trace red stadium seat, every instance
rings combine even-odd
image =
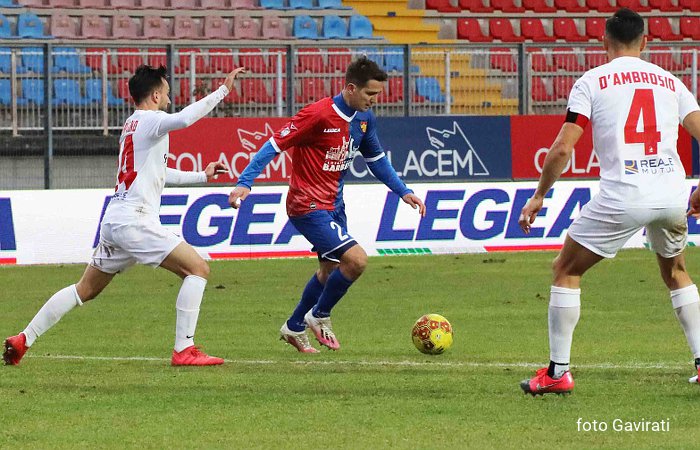
[[[181,74],[190,71],[192,58],[192,54],[195,54],[195,72],[200,73],[209,72],[209,68],[205,63],[204,56],[199,48],[184,48],[176,50],[176,60],[175,73]]]
[[[78,6],[81,8],[85,9],[90,8],[94,8],[101,9],[106,7],[105,2],[105,0],[78,0]]]
[[[300,83],[300,94],[296,96],[296,102],[306,104],[314,102],[328,96],[328,95],[325,89],[325,84],[323,78],[303,78]]]
[[[503,12],[510,13],[517,13],[524,12],[525,8],[514,5],[514,0],[490,0],[490,5],[495,9]]]
[[[682,6],[685,10],[689,10],[695,12],[700,12],[700,0],[679,0],[679,5]]]
[[[64,14],[54,14],[51,19],[51,23],[50,34],[57,38],[75,39],[79,36],[76,30],[76,24],[72,18]]]
[[[200,100],[205,96],[204,91],[204,84],[203,80],[196,80],[194,89],[190,89],[190,82],[189,78],[181,78],[178,80],[180,89],[179,90],[179,95],[175,99],[175,104],[183,106],[192,103],[193,100],[192,97],[194,93],[194,100]]]
[[[273,99],[268,90],[263,80],[259,78],[241,78],[241,94],[244,103],[259,103],[268,104],[273,103]]]
[[[547,54],[541,49],[528,47],[528,53],[531,59],[531,66],[534,71],[539,72],[549,72],[556,71],[556,67],[548,62]]]
[[[598,12],[614,12],[617,8],[612,5],[609,0],[586,0],[586,4],[589,9],[594,10]]]
[[[137,67],[143,64],[143,57],[139,49],[135,48],[119,48],[117,51],[117,66],[118,72],[134,72]]]
[[[86,54],[85,59],[86,65],[95,71],[102,72],[103,57],[103,53],[106,57],[107,69],[108,73],[114,73],[113,67],[110,71],[111,65],[111,59],[109,54],[105,48],[86,48]]]
[[[680,70],[682,66],[680,62],[676,60],[676,52],[672,52],[670,47],[647,47],[650,51],[649,58],[650,62],[659,66],[666,70],[671,71]]]
[[[99,15],[86,15],[82,17],[81,28],[81,35],[83,38],[94,39],[107,39],[107,26],[104,20]]]
[[[200,2],[201,8],[206,9],[211,9],[220,10],[227,9],[227,1],[225,0],[201,0]],[[232,8],[234,8],[233,5]]]
[[[461,8],[457,6],[452,6],[449,0],[425,0],[426,9],[435,10],[446,13],[450,13],[461,12]]]
[[[665,41],[683,40],[683,36],[674,33],[667,17],[653,17],[648,19],[648,24],[649,36],[652,38],[656,38]]]
[[[576,24],[572,18],[554,18],[553,25],[554,34],[557,38],[565,40],[567,42],[580,42],[587,41],[588,37],[579,34]]]
[[[459,5],[462,10],[473,13],[482,12],[492,12],[495,10],[490,6],[484,4],[483,0],[459,0]]]
[[[262,37],[266,39],[286,39],[290,38],[288,30],[286,25],[283,19],[279,17],[275,16],[266,16],[268,15],[262,17],[262,25],[261,27]]]
[[[213,48],[209,50],[209,65],[210,71],[227,73],[232,71],[236,67],[232,51],[226,48]]]
[[[317,73],[325,72],[326,69],[320,49],[312,48],[306,48],[298,51],[298,61],[296,67],[296,72],[302,73],[306,72]]]
[[[191,17],[178,15],[174,17],[173,30],[173,36],[177,39],[200,39],[201,37],[199,33],[197,24]]]
[[[559,47],[552,50],[552,56],[554,65],[556,68],[571,72],[579,72],[584,70],[584,66],[579,61],[578,55],[574,52],[573,48]]]
[[[223,104],[237,104],[242,103],[242,99],[234,82],[233,88],[225,98],[224,97]],[[223,78],[214,78],[211,82],[211,92],[213,92],[219,88],[224,83],[225,79]]]
[[[196,0],[170,0],[171,5],[171,9],[183,10],[186,9],[196,9],[197,7]]]
[[[170,27],[161,16],[148,15],[143,17],[143,36],[147,39],[167,39],[171,37]]]
[[[261,35],[260,30],[260,25],[258,21],[250,17],[251,16],[235,15],[233,27],[233,33],[234,39],[259,39]]]
[[[530,39],[536,42],[552,42],[557,39],[553,36],[548,36],[545,32],[543,24],[540,19],[522,18],[524,19],[520,19],[520,32],[522,37],[526,39]]]
[[[168,9],[167,0],[140,0],[141,8],[152,10],[159,10]]]
[[[240,66],[245,67],[251,72],[256,73],[268,73],[272,72],[271,66],[269,67],[262,54],[262,50],[257,48],[241,48],[239,51],[239,62]]]
[[[330,79],[330,85],[331,95],[335,95],[341,92],[344,88],[346,84],[345,82],[345,78],[343,77],[333,77],[331,78]],[[390,84],[391,82],[391,77],[389,80]]]
[[[118,97],[127,101],[131,102],[132,100],[129,90],[128,83],[128,78],[121,78],[117,80],[117,93]]]
[[[568,99],[569,95],[574,84],[577,78],[565,76],[559,76],[554,78],[554,95],[555,99]]]
[[[554,100],[553,94],[542,77],[532,77],[531,92],[532,96],[532,100],[539,102],[543,102],[550,101]]]
[[[557,10],[556,8],[547,4],[545,0],[522,0],[522,6],[526,9],[534,12],[541,13],[556,12]]]
[[[504,72],[517,72],[517,65],[515,57],[513,53],[510,49],[504,48],[492,48],[490,51],[490,66],[492,69],[496,69],[500,70]]]
[[[699,60],[700,58],[700,48],[686,47],[681,47],[681,62],[682,70],[688,69],[692,67],[693,61],[693,55],[692,51],[697,49],[698,53],[697,53]],[[700,60],[698,63],[700,67]]]
[[[154,67],[165,66],[167,67],[167,56],[164,49],[149,49],[148,54],[147,60],[149,65]]]
[[[659,10],[663,12],[675,12],[682,11],[684,7],[676,5],[670,0],[647,0],[650,8]]]
[[[111,8],[116,10],[123,9],[133,9],[137,8],[136,5],[136,0],[109,0],[109,4]]]
[[[568,12],[588,12],[588,6],[581,6],[577,0],[554,0],[554,6],[560,10],[564,10]]]
[[[348,66],[352,61],[352,54],[350,50],[346,48],[328,48],[327,53],[328,62],[326,71],[330,73],[337,72],[345,72]]]
[[[404,96],[404,85],[402,77],[391,77],[388,81],[388,89],[387,95],[385,101],[389,103],[394,103],[403,102]]]
[[[126,15],[115,15],[112,19],[112,38],[117,39],[139,39],[138,27],[134,19]]]
[[[590,18],[586,18],[585,21],[586,36],[590,39],[594,39],[601,40],[605,33],[606,19],[595,17]]]
[[[231,38],[231,33],[229,23],[221,17],[212,15],[207,15],[204,20],[204,37],[208,39],[216,39],[227,40]]]
[[[651,11],[651,8],[642,5],[640,0],[616,0],[616,4],[617,8],[622,8],[624,7],[630,9],[639,13],[642,12],[647,12]]]
[[[489,33],[494,39],[498,39],[504,42],[522,42],[524,39],[520,36],[515,35],[511,22],[507,19],[501,18],[495,19],[489,19]]]
[[[75,1],[73,0],[48,0],[47,3],[49,7],[54,8],[74,8],[75,6]]]
[[[700,17],[682,17],[679,19],[680,23],[679,27],[680,29],[680,34],[686,38],[690,38],[696,40],[700,40]]]
[[[608,62],[607,55],[603,53],[597,52],[593,53],[588,51],[585,56],[586,69],[591,69],[607,63]]]
[[[494,39],[489,35],[484,35],[478,20],[473,18],[460,18],[457,22],[457,37],[460,39],[466,39],[472,42],[490,42]]]

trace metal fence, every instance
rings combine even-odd
[[[295,46],[200,48],[165,46],[93,48],[83,47],[59,47],[47,44],[42,47],[17,46],[0,49],[0,189],[109,186],[113,182],[118,133],[134,106],[128,92],[128,79],[139,64],[166,65],[170,75],[172,110],[178,110],[204,96],[219,86],[226,74],[235,67],[246,66],[250,73],[236,81],[234,90],[210,115],[217,117],[288,117],[305,105],[341,90],[347,65],[358,55],[365,54],[388,72],[388,81],[374,111],[380,116],[562,114],[573,82],[587,70],[605,62],[605,55],[600,47],[584,45],[575,48],[552,45],[532,47],[526,45],[384,46],[363,47]],[[669,47],[653,47],[643,53],[643,57],[661,66],[680,78],[698,96],[700,47],[674,44]]]

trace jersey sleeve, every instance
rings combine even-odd
[[[319,122],[320,111],[309,106],[299,111],[285,126],[280,129],[270,138],[270,142],[278,153],[313,139],[316,134],[316,129]]]
[[[156,115],[156,122],[152,129],[157,137],[161,137],[171,131],[188,127],[209,113],[228,95],[229,91],[225,85],[221,85],[217,90],[196,102],[186,107],[178,113],[171,114],[163,113]]]
[[[591,118],[592,104],[592,96],[590,86],[585,77],[581,77],[575,82],[568,99],[567,109],[569,113],[577,114],[583,116],[588,120]]]
[[[679,111],[680,123],[682,124],[686,116],[692,112],[700,110],[700,106],[699,106],[697,101],[693,95],[685,85],[679,79],[678,83],[679,87]]]
[[[384,156],[384,151],[378,137],[376,125],[376,116],[370,112],[369,118],[367,122],[367,129],[360,144],[359,149],[365,159],[370,161],[379,159]]]

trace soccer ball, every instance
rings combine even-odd
[[[452,345],[453,339],[453,330],[451,325],[445,317],[437,314],[428,314],[419,318],[414,325],[412,331],[412,339],[414,344],[419,351],[426,354],[441,354]]]

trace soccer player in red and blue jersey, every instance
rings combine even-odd
[[[331,311],[367,267],[367,254],[348,232],[343,197],[344,177],[358,151],[363,155],[371,173],[424,217],[425,205],[401,180],[386,157],[376,133],[376,119],[371,110],[387,79],[387,74],[374,62],[363,56],[350,64],[346,72],[346,85],[342,92],[334,97],[327,97],[302,109],[260,149],[241,175],[236,187],[229,196],[229,204],[237,209],[249,194],[254,180],[274,157],[283,151],[294,148],[293,168],[287,200],[287,212],[291,222],[312,245],[319,258],[319,268],[306,285],[296,309],[280,330],[281,338],[302,353],[318,353],[317,349],[311,346],[305,332],[307,326],[312,330],[320,344],[336,351],[340,345],[332,329],[330,317]]]

